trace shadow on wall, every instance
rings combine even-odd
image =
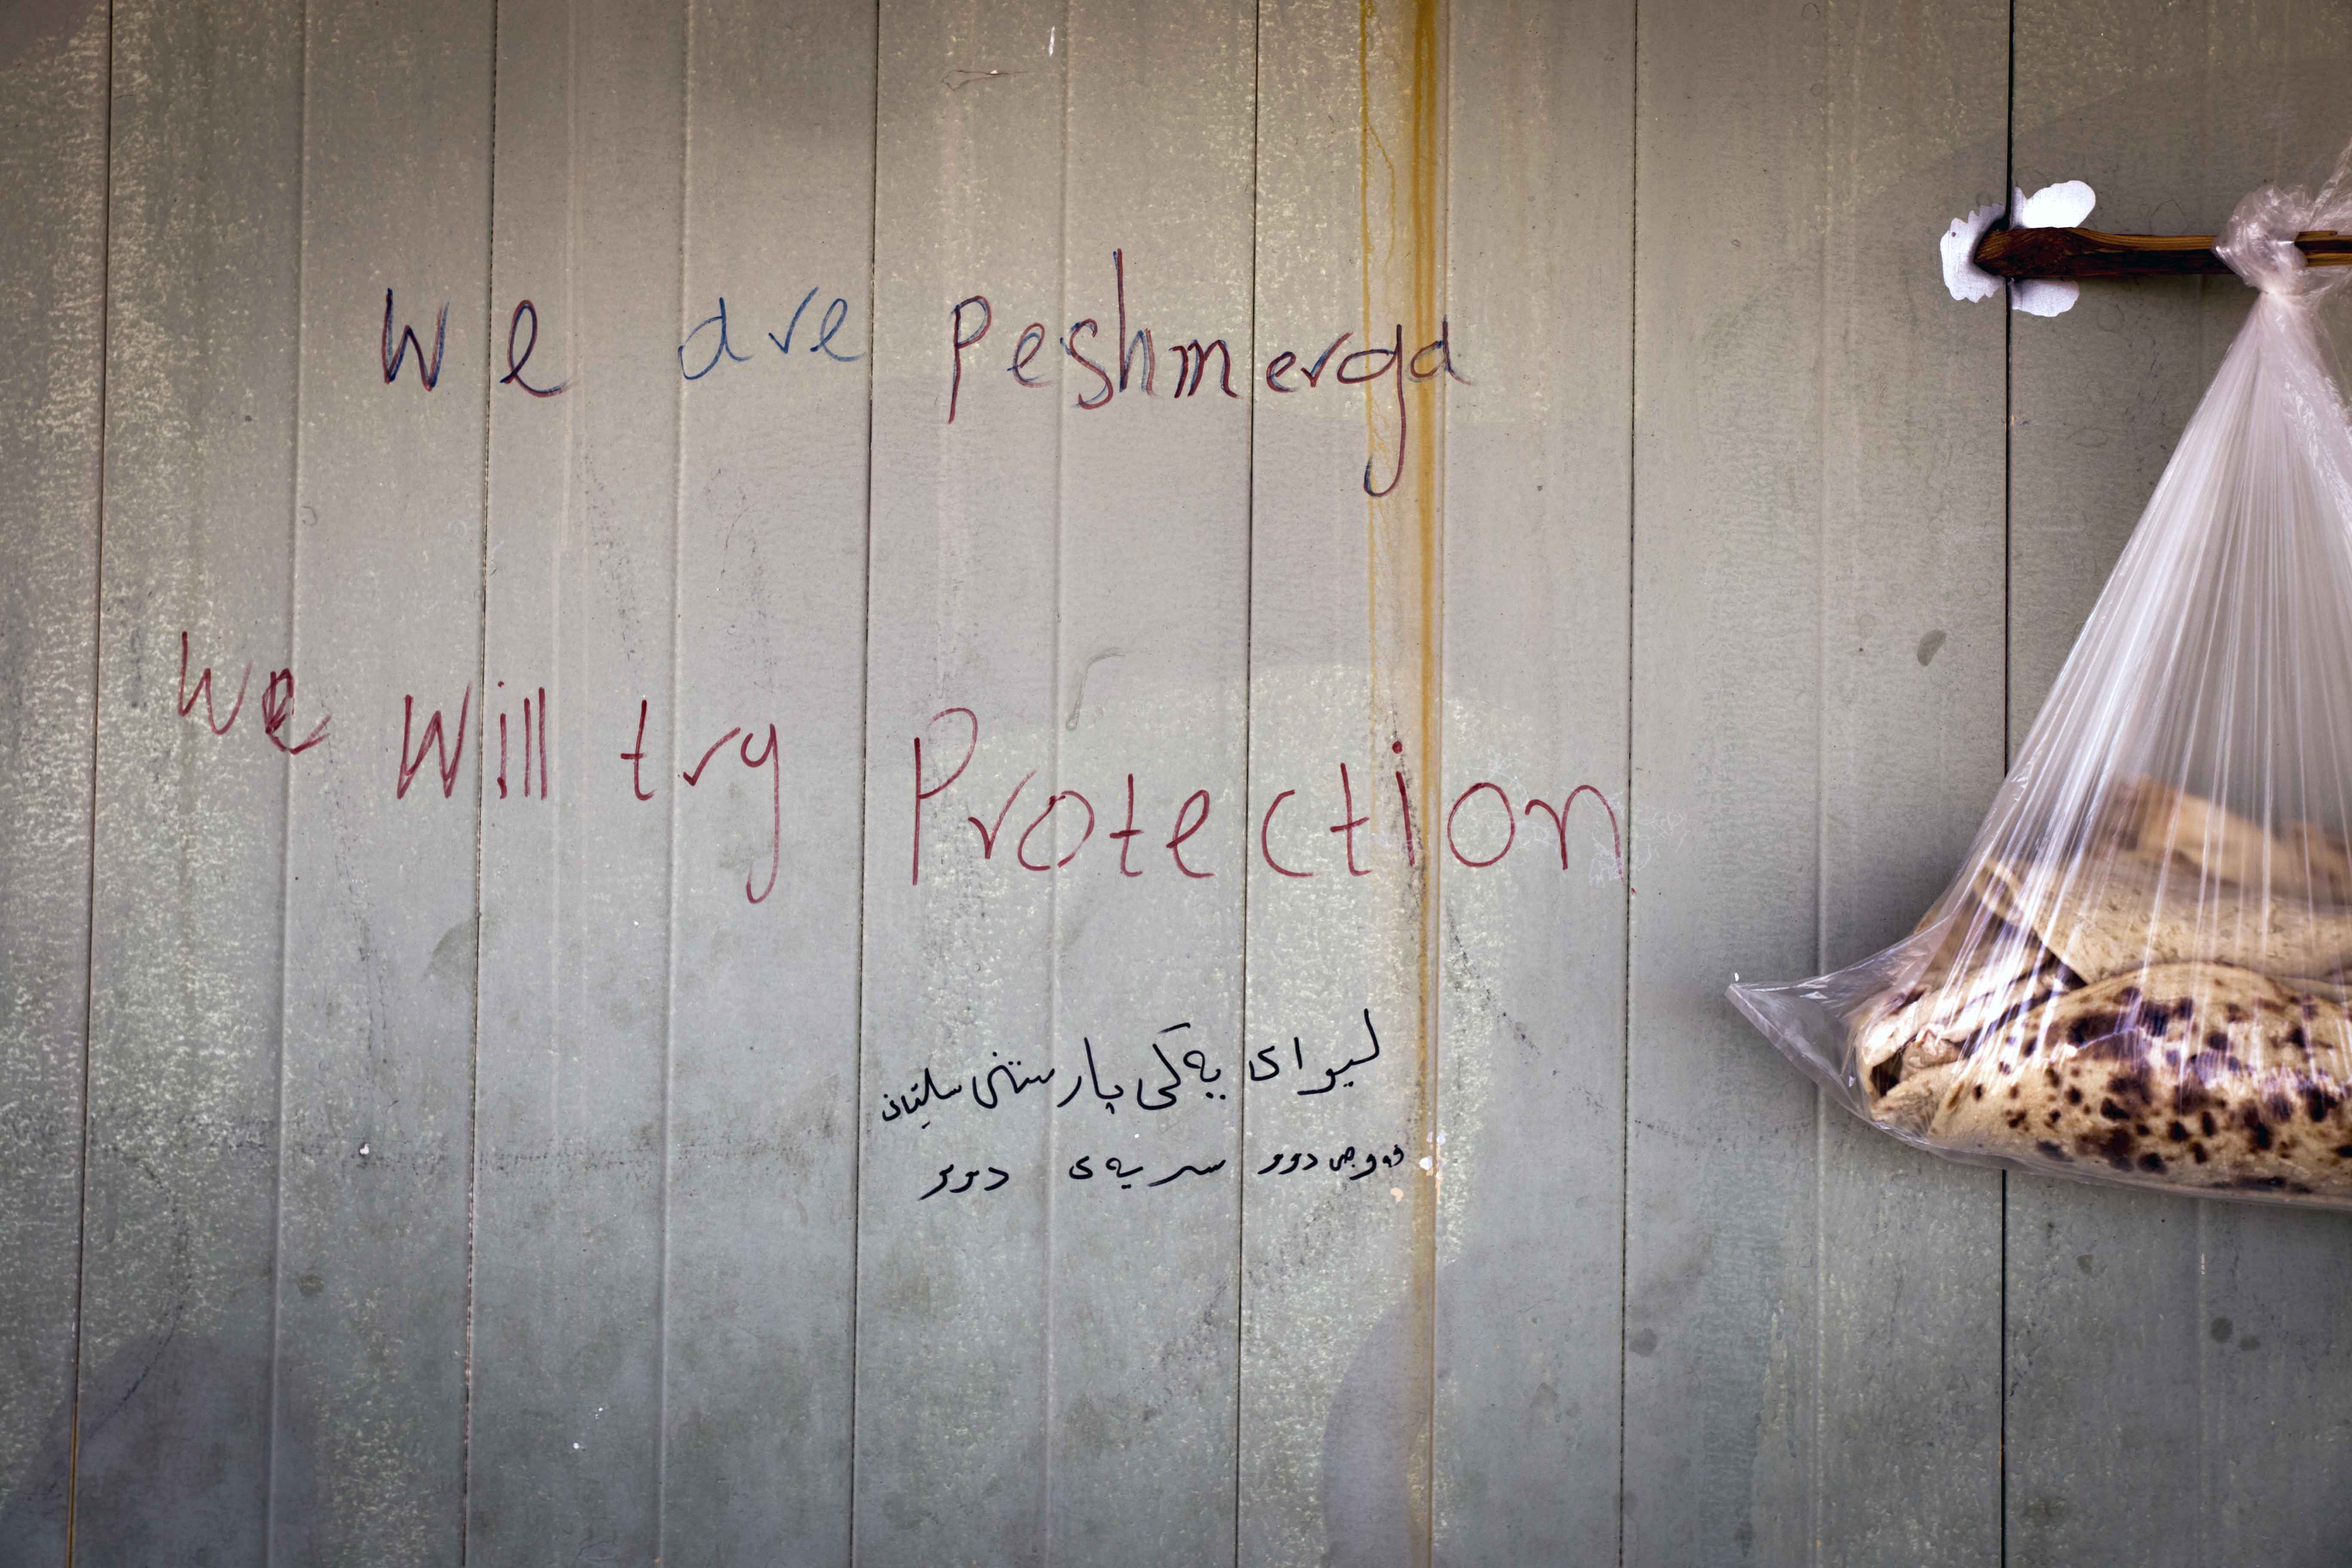
[[[1392,1305],[1372,1327],[1351,1361],[1333,1397],[1325,1429],[1321,1468],[1322,1512],[1328,1549],[1324,1561],[1333,1568],[1388,1568],[1427,1561],[1428,1541],[1414,1494],[1427,1491],[1412,1468],[1427,1462],[1424,1432],[1432,1393],[1426,1348],[1417,1343],[1410,1297]],[[1439,1274],[1439,1284],[1454,1286],[1457,1270],[1450,1266]]]
[[[119,1353],[86,1376],[75,1533],[78,1558],[100,1563],[259,1562],[267,1556],[262,1534],[273,1523],[278,1548],[305,1559],[307,1523],[318,1516],[310,1458],[318,1435],[308,1410],[287,1410],[274,1454],[268,1446],[271,1382],[266,1352],[231,1349],[217,1340],[169,1328]],[[53,1411],[36,1457],[0,1503],[0,1568],[54,1568],[64,1562],[71,1454],[70,1409]],[[273,1503],[268,1476],[274,1463],[278,1478]],[[136,1405],[138,1419],[121,1419]]]

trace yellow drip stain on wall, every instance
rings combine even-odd
[[[1432,1156],[1432,1178],[1411,1184],[1412,1405],[1427,1415],[1433,1408],[1437,1204],[1435,1142],[1439,885],[1445,835],[1440,799],[1443,727],[1444,374],[1413,381],[1407,359],[1397,365],[1403,424],[1383,406],[1377,380],[1364,383],[1367,442],[1367,588],[1370,732],[1392,747],[1400,742],[1419,852],[1411,869],[1383,879],[1368,935],[1389,953],[1402,1004],[1410,1014],[1416,1092],[1411,1125],[1416,1157]],[[1359,1],[1360,200],[1363,324],[1368,334],[1401,323],[1404,357],[1442,332],[1446,227],[1444,0]],[[1416,1544],[1426,1552],[1433,1526],[1430,1431],[1424,1426],[1401,1479],[1412,1503]],[[1397,475],[1386,494],[1372,494],[1375,474]]]

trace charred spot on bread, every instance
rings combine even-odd
[[[2084,1059],[2126,1062],[2141,1062],[2148,1058],[2159,1035],[2153,1036],[2127,1024],[2097,1037],[2081,1047],[2079,1055]]]
[[[2268,1123],[2258,1108],[2249,1105],[2243,1109],[2242,1119],[2255,1149],[2264,1152],[2270,1151],[2273,1142],[2273,1135]]]
[[[1893,1090],[1901,1080],[1905,1066],[1904,1052],[1895,1052],[1870,1068],[1869,1080],[1874,1097],[1882,1098]]]
[[[2085,1152],[2098,1155],[2117,1170],[2128,1171],[2132,1167],[2133,1157],[2137,1151],[2137,1141],[2128,1128],[2116,1127],[2103,1137],[2086,1136],[2078,1141],[2078,1146]]]

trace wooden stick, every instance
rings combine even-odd
[[[1984,271],[2005,278],[2052,279],[2221,274],[2231,270],[2212,249],[2213,235],[2160,236],[2118,235],[2081,228],[1994,228],[1979,242],[1974,263]],[[2312,266],[2352,266],[2352,237],[2332,231],[2310,231],[2297,235],[2296,242]]]

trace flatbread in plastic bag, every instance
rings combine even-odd
[[[1730,997],[1766,1035],[1855,1112],[1905,1141],[1957,1159],[2209,1194],[2352,1207],[2352,430],[2315,313],[2352,268],[2308,268],[2293,238],[2304,230],[2352,227],[2352,151],[2319,195],[2265,187],[2242,201],[2215,247],[2260,296],[2193,417],[1953,883],[1908,939],[1857,965],[1790,985],[1733,984]]]

